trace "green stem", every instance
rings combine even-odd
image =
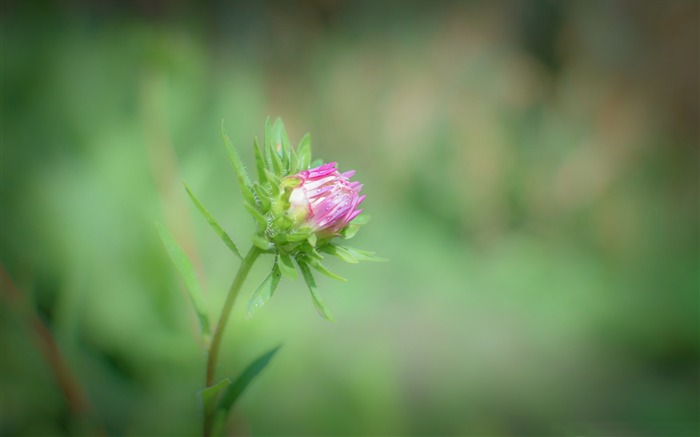
[[[223,334],[234,303],[242,285],[252,266],[262,251],[253,245],[241,264],[230,288],[225,302],[209,349],[207,365],[206,382],[206,388],[213,385],[215,370],[220,346]]]

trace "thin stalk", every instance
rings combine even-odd
[[[256,259],[262,252],[258,247],[252,246],[241,264],[230,288],[220,316],[219,321],[216,327],[208,355],[206,379],[206,387],[213,386],[214,377],[217,361],[220,345],[224,331],[234,303],[242,285]]]

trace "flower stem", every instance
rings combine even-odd
[[[241,264],[230,288],[225,302],[209,349],[207,365],[206,380],[206,387],[213,386],[214,377],[219,349],[223,334],[234,303],[242,285],[252,266],[258,257],[262,252],[258,247],[252,246]]]

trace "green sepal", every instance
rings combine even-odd
[[[260,149],[257,137],[254,137],[254,151],[256,166],[258,177],[258,181],[263,184],[267,182],[267,177],[265,171],[267,167],[265,160]]]
[[[286,234],[285,235],[285,240],[288,242],[297,242],[307,240],[309,236],[309,231],[304,232],[303,230],[299,230],[294,232]]]
[[[283,170],[288,174],[290,167],[290,157],[291,145],[282,119],[278,117],[275,121],[272,128],[273,142],[276,151],[278,146],[280,147],[277,153],[281,158],[281,161],[283,165]]]
[[[347,240],[354,237],[359,230],[361,226],[365,224],[370,220],[370,216],[365,214],[361,214],[353,219],[344,229],[340,231],[340,237]]]
[[[315,168],[323,165],[324,163],[324,162],[321,158],[315,160],[310,163],[310,168]]]
[[[289,166],[289,174],[296,174],[299,170],[299,161],[297,153],[294,149],[290,149]]]
[[[309,244],[302,244],[304,245],[300,245],[300,248],[302,252],[303,252],[310,257],[315,259],[319,261],[323,260],[323,256],[312,246]]]
[[[276,259],[271,271],[262,283],[258,287],[251,296],[251,297],[248,303],[248,308],[247,317],[250,317],[267,303],[274,293],[280,281],[281,272]]]
[[[375,262],[384,262],[388,261],[388,259],[376,256],[375,257],[375,252],[363,250],[358,249],[346,246],[342,246],[342,249],[348,253],[358,261]]]
[[[313,247],[316,247],[317,241],[317,236],[315,233],[311,233],[307,239],[308,243]]]
[[[318,250],[333,255],[348,263],[355,264],[359,262],[354,256],[343,247],[332,244],[328,244],[323,246]]]
[[[250,186],[251,185],[249,177],[241,160],[235,148],[231,142],[224,128],[224,123],[222,120],[221,130],[222,136],[229,155],[230,160],[237,176],[241,191],[245,199],[252,203],[255,203],[254,196]]]
[[[308,266],[304,260],[297,258],[297,263],[304,279],[311,294],[312,300],[318,313],[325,319],[335,323],[335,319],[330,311],[323,302],[319,296],[315,280]]]
[[[347,282],[347,279],[336,274],[329,269],[324,264],[317,260],[311,259],[309,261],[309,265],[319,272],[331,278],[345,282]]]
[[[280,177],[275,174],[269,170],[265,170],[266,175],[272,191],[272,196],[276,197],[281,194],[280,187],[281,181]]]
[[[193,193],[185,181],[182,181],[190,198],[215,232],[232,252],[241,259],[243,258],[229,235],[225,232],[214,218]]]
[[[286,253],[279,253],[279,268],[283,274],[291,279],[296,279],[297,273],[292,261],[291,257]]]
[[[263,231],[267,228],[267,221],[264,215],[258,211],[256,207],[247,202],[244,202],[244,206],[253,217],[257,223],[260,230]]]
[[[268,164],[268,169],[272,171],[272,157],[273,147],[272,143],[273,141],[272,126],[269,115],[265,120],[264,135],[264,142],[263,146],[264,154],[266,160]]]
[[[155,224],[166,249],[183,280],[197,315],[204,343],[209,344],[211,334],[209,320],[204,299],[193,265],[182,248],[167,229],[159,223]]]
[[[276,151],[272,151],[270,155],[271,155],[272,170],[277,175],[284,176],[286,172],[282,160],[279,155]]]
[[[264,214],[270,210],[271,206],[270,194],[267,189],[257,182],[253,186],[255,192],[261,208]]]
[[[296,151],[298,159],[298,170],[306,170],[310,168],[311,156],[311,137],[309,133],[306,133],[301,139],[298,144]]]
[[[269,241],[261,236],[255,233],[252,237],[252,243],[257,247],[266,252],[271,250],[274,249],[274,244]]]
[[[227,386],[218,403],[213,418],[213,436],[223,435],[224,427],[228,413],[245,389],[256,376],[267,366],[274,355],[280,349],[281,345],[262,355],[250,364],[233,383]]]

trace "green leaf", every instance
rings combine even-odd
[[[280,253],[279,258],[279,266],[281,273],[290,278],[295,279],[297,275],[296,270],[294,266],[291,258],[288,254],[284,253]]]
[[[244,202],[244,206],[253,217],[256,221],[260,230],[264,232],[267,227],[267,221],[264,215],[258,211],[256,207],[247,202]]]
[[[267,167],[266,163],[259,146],[257,136],[254,139],[254,151],[256,166],[258,177],[258,181],[262,184],[267,183],[267,178],[265,170]]]
[[[198,317],[200,327],[205,344],[208,344],[211,334],[209,321],[205,303],[195,271],[187,255],[168,230],[160,224],[156,223],[157,230],[171,258],[183,280]]]
[[[359,225],[363,225],[367,224],[370,220],[371,216],[368,214],[360,214],[351,221],[352,224]]]
[[[290,169],[291,145],[283,122],[281,118],[277,118],[275,122],[276,129],[272,128],[276,136],[275,140],[276,144],[280,145],[280,153],[286,172],[289,173]]]
[[[348,240],[352,238],[356,235],[359,230],[361,226],[352,222],[350,224],[346,226],[343,230],[340,231],[340,234],[341,238]]]
[[[264,251],[268,251],[274,248],[274,246],[272,243],[261,236],[255,233],[252,237],[252,243],[257,247]]]
[[[317,247],[316,246],[318,239],[316,234],[315,233],[311,233],[307,239],[308,243],[313,247]]]
[[[216,408],[213,424],[213,435],[222,435],[227,415],[239,397],[254,378],[267,366],[274,355],[280,349],[281,345],[262,355],[250,364],[233,383],[227,386]]]
[[[186,182],[183,181],[187,192],[190,198],[215,232],[233,253],[242,260],[243,258],[235,245],[229,235],[225,232],[214,218],[202,204],[190,189]]]
[[[269,115],[265,120],[264,137],[264,142],[263,147],[264,151],[264,155],[268,163],[268,168],[272,171],[272,159],[271,152],[273,152],[273,144],[272,146],[273,141],[272,126]]]
[[[271,207],[270,193],[261,185],[256,181],[253,186],[255,192],[257,196],[259,202],[262,209],[265,213],[269,211]]]
[[[325,162],[321,159],[317,159],[310,163],[310,168],[315,168],[323,165],[324,163]]]
[[[310,266],[321,273],[331,278],[345,282],[347,282],[347,279],[336,274],[330,270],[323,264],[317,260],[312,259],[308,261]]]
[[[225,379],[212,386],[206,388],[199,391],[199,394],[202,401],[205,417],[207,422],[211,421],[211,417],[215,410],[219,397],[220,391],[231,383],[231,380],[229,378],[225,378]]]
[[[375,257],[375,252],[367,251],[354,248],[346,246],[341,247],[346,251],[353,257],[359,261],[378,262],[384,262],[388,261],[388,259],[376,256]]]
[[[271,157],[272,169],[275,174],[281,176],[285,176],[286,170],[281,158],[277,151],[271,151]]]
[[[297,259],[297,263],[311,294],[312,300],[317,311],[322,317],[332,322],[336,321],[329,309],[325,305],[319,296],[315,280],[306,262],[298,258]]]
[[[341,246],[337,246],[333,244],[328,244],[321,247],[320,250],[321,251],[335,256],[346,262],[354,264],[360,262],[354,257],[353,257],[351,253],[346,250]]]
[[[251,297],[248,303],[248,310],[247,317],[250,317],[267,303],[274,293],[279,283],[281,275],[280,269],[276,260],[270,273],[266,278],[254,292]]]
[[[306,133],[301,139],[297,146],[298,166],[299,170],[306,170],[310,168],[311,156],[311,137],[309,133]]]
[[[235,148],[231,142],[224,128],[223,120],[221,128],[222,132],[222,136],[229,154],[229,158],[237,176],[241,191],[245,199],[252,203],[255,203],[253,193],[250,187],[251,183],[246,170]]]

